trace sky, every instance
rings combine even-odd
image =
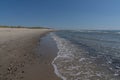
[[[120,30],[120,0],[0,0],[0,25],[6,25],[25,26],[43,26],[58,29],[115,29]]]

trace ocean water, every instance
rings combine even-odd
[[[107,30],[83,30],[79,31],[65,30],[67,31],[62,30],[64,31],[59,31],[51,34],[54,40],[56,41],[59,51],[57,54],[57,55],[53,61],[52,64],[54,68],[56,75],[60,77],[64,80],[120,80],[120,31],[116,30],[111,31]]]

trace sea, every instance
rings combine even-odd
[[[56,57],[54,59],[52,63],[55,72],[57,76],[61,78],[63,80],[120,80],[120,30],[61,30],[50,34],[55,41],[59,50]]]

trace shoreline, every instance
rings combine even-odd
[[[46,66],[46,62],[43,61],[45,61],[44,59],[48,57],[42,57],[37,55],[35,51],[36,51],[36,48],[41,37],[43,37],[50,32],[54,30],[48,29],[17,29],[5,28],[7,29],[1,28],[0,31],[0,80],[40,80],[40,78],[44,80],[61,80],[55,74],[53,70],[53,66],[52,65]],[[50,57],[51,61],[54,56],[55,58],[55,54],[51,54],[50,53],[51,57],[48,56],[49,59]],[[45,73],[43,74],[44,70],[49,72],[50,73]],[[30,75],[33,74],[35,73],[37,74],[33,76]],[[42,63],[40,63],[40,60],[43,60]],[[49,60],[47,60],[48,62],[49,63]],[[31,79],[27,79],[30,78],[31,76]],[[39,75],[43,75],[42,76],[41,76]],[[45,65],[46,67],[45,69]],[[37,75],[37,79],[36,77]],[[46,70],[47,69],[49,70]],[[31,72],[32,71],[34,72]],[[43,76],[44,75],[44,78]],[[47,77],[48,76],[50,77]]]
[[[36,53],[38,56],[38,58],[37,58],[39,62],[38,64],[34,65],[31,67],[26,67],[26,70],[30,72],[30,73],[26,75],[24,75],[28,77],[24,78],[24,80],[35,80],[33,79],[38,80],[61,80],[54,72],[54,67],[52,66],[52,62],[57,55],[58,50],[57,45],[54,40],[53,40],[49,34],[47,34],[41,38],[40,39],[40,43],[38,43],[38,45],[36,49]],[[35,77],[34,78],[34,79],[31,78]]]

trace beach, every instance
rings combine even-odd
[[[57,49],[55,46],[55,44],[47,43],[47,39],[40,39],[48,33],[54,30],[50,29],[35,29],[17,28],[0,28],[0,80],[61,80],[55,75],[53,67],[51,64],[52,61],[57,54]],[[48,41],[50,41],[49,39]]]

